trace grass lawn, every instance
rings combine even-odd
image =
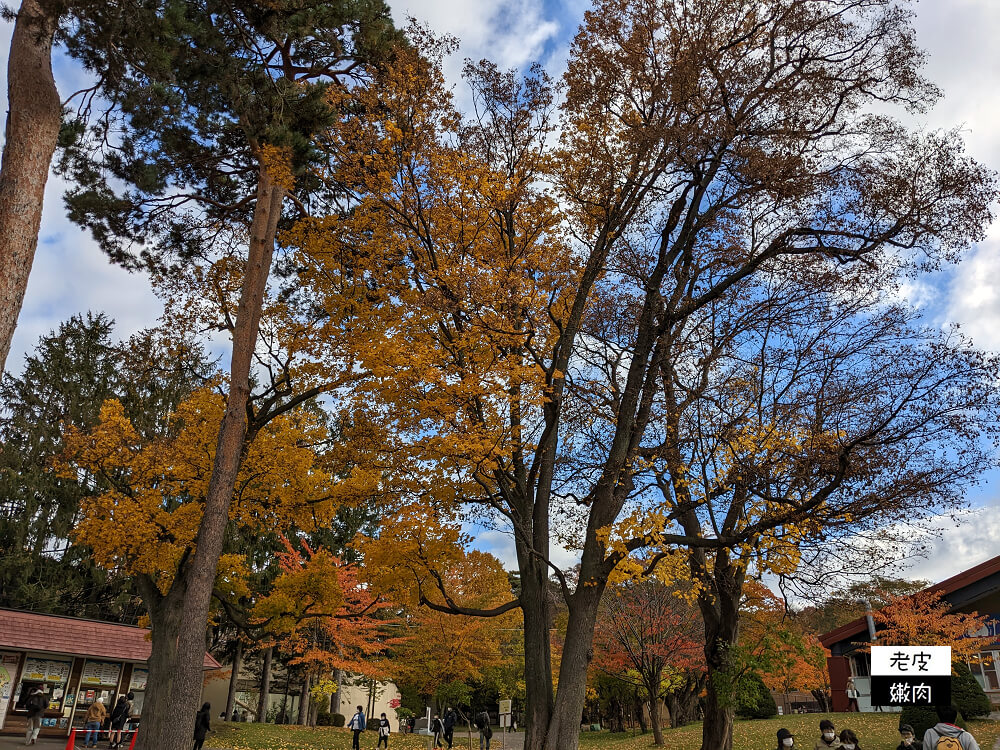
[[[351,746],[352,732],[343,728],[323,727],[311,728],[298,726],[246,723],[233,723],[220,722],[212,724],[215,731],[207,736],[205,746],[214,750],[348,750]],[[390,747],[410,750],[427,748],[427,736],[391,734]],[[366,731],[362,736],[362,748],[374,748],[378,738],[374,731]]]
[[[811,750],[819,736],[818,724],[822,718],[831,718],[839,731],[845,728],[853,729],[857,733],[861,750],[895,750],[899,742],[898,727],[898,714],[860,713],[846,714],[802,714],[755,721],[737,721],[734,733],[734,750],[774,750],[777,745],[776,734],[779,728],[786,727],[796,735],[796,748]],[[653,747],[651,734],[632,736],[599,732],[581,734],[581,748],[609,748],[613,750],[627,750]],[[665,747],[671,750],[700,750],[702,727],[699,722],[674,730],[665,730]],[[992,750],[994,744],[1000,736],[1000,722],[985,720],[969,722],[969,729],[976,738],[982,750]]]

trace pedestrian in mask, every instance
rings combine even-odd
[[[854,731],[845,728],[840,734],[841,750],[861,750],[857,736]]]
[[[780,728],[777,733],[777,750],[788,750],[794,747],[794,736],[787,728]]]
[[[814,750],[827,750],[841,747],[835,728],[834,724],[830,719],[825,719],[820,722],[820,726],[821,737],[815,742]]]

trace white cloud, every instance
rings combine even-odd
[[[514,540],[511,532],[499,530],[491,530],[467,528],[466,532],[473,536],[476,548],[492,554],[498,558],[506,570],[517,570],[518,566]],[[565,549],[552,540],[550,550],[550,558],[552,563],[564,571],[569,570],[579,562],[579,552]]]
[[[986,507],[963,511],[952,516],[939,516],[928,523],[929,530],[936,535],[927,539],[927,551],[925,556],[914,560],[901,571],[906,578],[929,580],[936,584],[996,556],[1000,537],[1000,507],[995,504]]]

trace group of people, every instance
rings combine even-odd
[[[908,724],[901,724],[899,728],[900,740],[897,750],[981,750],[972,734],[957,725],[958,709],[953,706],[939,706],[936,710],[939,721],[935,726],[926,730],[922,739],[916,737],[913,727]],[[863,750],[855,730],[845,728],[838,733],[833,722],[825,718],[819,725],[821,736],[816,740],[813,750]],[[796,744],[794,735],[786,727],[777,731],[777,750],[794,750],[803,746]]]
[[[88,748],[97,747],[103,725],[108,722],[108,747],[113,750],[125,744],[125,733],[124,728],[132,713],[134,694],[130,692],[120,696],[109,714],[102,701],[98,699],[92,702],[88,707],[84,717],[84,747]],[[33,687],[25,703],[27,710],[27,724],[25,745],[32,745],[36,744],[45,710],[48,704],[47,686],[44,684]]]
[[[347,728],[353,731],[352,746],[352,750],[360,750],[360,739],[362,732],[366,729],[367,723],[363,707],[359,705],[354,715],[348,723]],[[380,716],[379,722],[377,726],[378,736],[377,747],[389,747],[389,737],[391,733],[391,729],[390,724],[384,711]]]
[[[447,743],[447,748],[453,748],[454,730],[458,720],[458,714],[453,708],[447,707],[443,718],[435,713],[430,729],[433,735],[433,741],[434,747],[443,747],[442,740]],[[473,718],[473,723],[479,735],[480,750],[489,750],[492,736],[492,729],[488,712],[482,710]]]

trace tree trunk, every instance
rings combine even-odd
[[[650,691],[649,694],[651,696],[648,702],[649,718],[654,738],[654,745],[661,746],[664,744],[661,723],[661,702],[655,691]]]
[[[739,602],[742,591],[742,575],[736,572],[728,563],[717,561],[713,573],[715,581],[714,595],[703,590],[701,607],[705,623],[706,646],[705,653],[708,668],[702,750],[732,750],[732,737],[734,714],[731,698],[734,674],[731,659],[731,649],[738,642],[739,622]]]
[[[178,596],[163,598],[151,581],[140,578],[138,583],[149,614],[153,636],[150,655],[147,665],[149,672],[144,698],[144,707],[142,721],[142,730],[139,734],[138,742],[149,736],[161,736],[167,732],[170,724],[183,724],[190,729],[193,725],[195,713],[180,715],[166,711],[146,713],[145,705],[169,704],[172,691],[173,670],[177,657],[177,642],[182,625],[179,615]]]
[[[185,575],[175,578],[175,586],[182,577],[185,587],[182,603],[182,619],[186,626],[180,633],[174,677],[174,689],[169,700],[144,707],[144,714],[194,715],[199,703],[203,685],[202,674],[206,627],[219,557],[222,553],[232,497],[242,459],[247,430],[247,405],[250,393],[250,376],[253,354],[257,342],[262,304],[273,257],[276,230],[285,190],[273,181],[266,168],[261,164],[248,255],[233,334],[229,390],[225,412],[219,430],[215,458],[193,556]],[[163,728],[163,733],[140,733],[139,750],[182,750],[190,738],[188,723],[174,722],[167,726]]]
[[[526,562],[520,566],[523,572],[521,596],[524,630],[525,663],[532,666],[525,670],[525,750],[543,750],[554,706],[550,633],[551,619],[549,603],[547,568],[535,558],[526,555]]]
[[[45,188],[61,124],[61,104],[52,71],[51,50],[59,18],[44,7],[40,0],[22,0],[13,30],[7,68],[8,106],[5,141],[0,168],[0,374],[4,369],[14,331],[21,308],[38,241]]]
[[[644,701],[640,697],[638,691],[635,692],[633,703],[633,708],[642,734],[645,734],[648,730],[646,718]]]
[[[258,702],[258,708],[256,722],[261,723],[266,722],[270,703],[269,699],[271,678],[271,664],[273,647],[269,647],[264,651],[260,687],[260,696]]]
[[[331,697],[331,714],[341,713],[341,697],[343,678],[343,671],[337,668],[334,672],[334,678],[336,683],[337,689]]]
[[[603,582],[588,574],[584,565],[579,584],[571,602],[565,642],[559,673],[558,690],[544,746],[546,750],[577,750],[586,695],[587,672],[593,655],[592,647],[598,607],[605,586]],[[527,743],[524,750],[529,750]]]
[[[242,641],[237,641],[236,650],[233,663],[232,673],[227,696],[226,709],[226,720],[231,721],[235,703],[235,697],[236,691],[242,659],[243,645]]]
[[[308,725],[310,697],[309,691],[311,682],[311,678],[309,674],[303,676],[300,689],[299,700],[297,724],[302,725]]]

